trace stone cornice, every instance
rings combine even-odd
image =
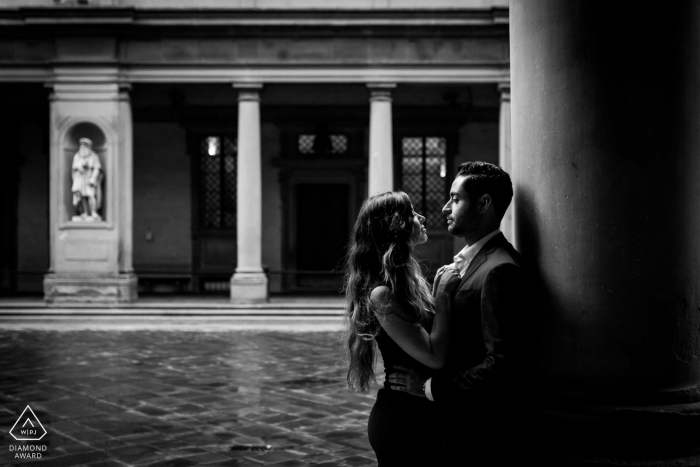
[[[14,9],[0,9],[0,26],[63,25],[75,26],[80,25],[103,25],[107,24],[118,25],[133,24],[135,10],[131,8],[80,8],[58,7],[23,7]]]
[[[448,64],[431,63],[424,66],[418,66],[414,63],[403,66],[377,66],[362,68],[355,66],[318,66],[306,65],[259,67],[252,66],[242,67],[158,67],[136,66],[124,71],[123,75],[129,82],[224,82],[243,83],[250,82],[273,83],[448,83],[480,83],[505,82],[510,80],[510,69],[508,63],[500,64],[489,63],[452,66]]]
[[[508,8],[462,9],[388,9],[354,10],[337,9],[333,10],[317,9],[291,10],[276,9],[256,10],[234,9],[148,9],[109,7],[62,7],[23,7],[11,9],[0,8],[0,25],[80,25],[101,24],[149,26],[226,27],[236,26],[307,27],[323,26],[342,27],[360,26],[365,27],[415,27],[419,26],[438,27],[492,26],[508,24]]]
[[[510,69],[509,64],[480,63],[455,65],[430,63],[424,66],[409,64],[402,66],[365,67],[349,66],[318,66],[298,64],[291,66],[247,66],[225,65],[215,66],[174,64],[164,65],[157,65],[122,64],[117,74],[112,67],[77,66],[72,69],[72,73],[56,75],[52,66],[0,66],[0,82],[30,82],[73,81],[89,82],[162,83],[350,83],[370,84],[375,83],[498,83],[510,81]]]

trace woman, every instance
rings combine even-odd
[[[357,391],[366,391],[375,378],[374,367],[376,347],[380,350],[387,375],[396,366],[410,367],[428,374],[444,366],[447,347],[447,327],[450,313],[451,295],[460,281],[456,269],[446,270],[434,298],[413,254],[414,246],[428,241],[423,223],[426,219],[414,211],[408,195],[399,191],[380,194],[367,199],[362,206],[352,233],[345,266],[346,328],[348,363],[347,380],[350,387]],[[378,392],[377,399],[369,417],[368,434],[380,467],[395,465],[431,465],[440,442],[441,432],[436,407],[426,398],[391,389],[391,384],[387,381]]]

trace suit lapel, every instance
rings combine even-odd
[[[470,263],[461,280],[458,290],[462,288],[466,282],[474,273],[486,260],[489,254],[493,253],[493,252],[505,238],[502,233],[496,235],[485,244]]]

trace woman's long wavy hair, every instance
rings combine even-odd
[[[433,308],[434,302],[429,287],[413,254],[412,233],[413,209],[408,195],[400,190],[372,196],[363,203],[351,235],[345,262],[344,292],[346,296],[345,325],[346,358],[348,366],[347,381],[350,388],[359,392],[367,391],[371,381],[376,381],[374,366],[376,355],[376,345],[375,338],[380,328],[375,312],[386,312],[386,310],[375,310],[370,299],[371,292],[376,286],[384,285],[390,288],[398,300],[418,318],[421,313],[427,313]]]

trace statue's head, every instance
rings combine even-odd
[[[79,151],[79,152],[81,156],[85,156],[89,155],[92,151],[92,140],[88,138],[80,138],[79,141],[80,146]]]

